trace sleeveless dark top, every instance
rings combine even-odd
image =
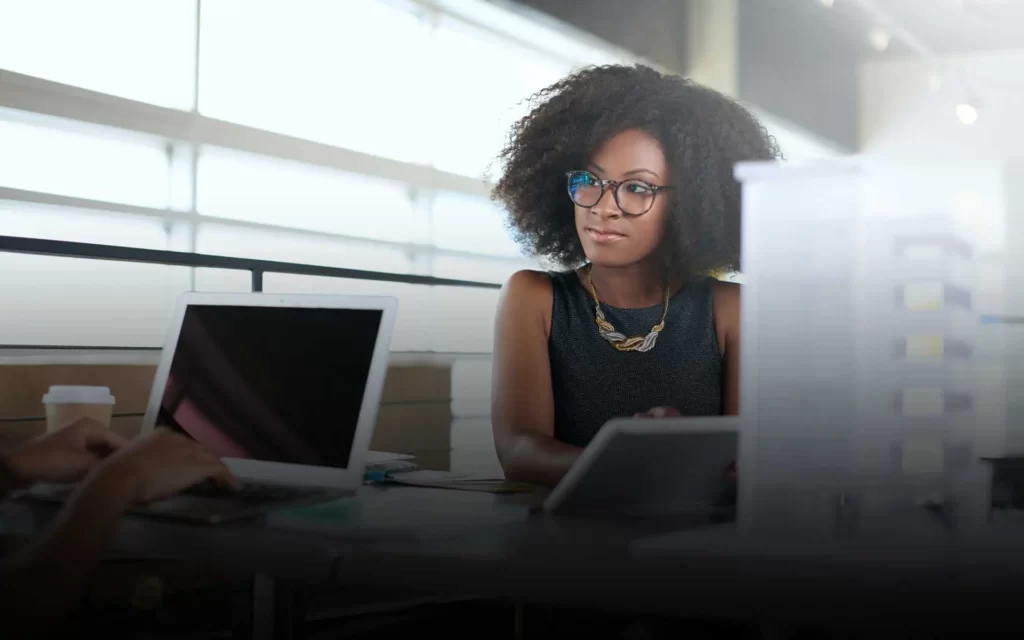
[[[574,271],[549,274],[553,287],[553,304],[549,348],[555,410],[555,438],[576,446],[586,446],[608,419],[628,417],[655,407],[673,407],[685,416],[721,415],[722,411],[721,386],[722,364],[713,317],[713,277],[697,277],[678,291],[670,300],[665,329],[660,333],[655,348],[648,352],[620,352],[600,336],[595,322],[593,298]],[[627,336],[646,335],[661,317],[663,305],[637,309],[621,309],[601,303],[606,319]]]

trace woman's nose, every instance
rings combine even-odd
[[[592,212],[603,218],[617,217],[622,214],[614,197],[613,187],[605,190],[599,200],[591,209]]]

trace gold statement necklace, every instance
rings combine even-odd
[[[664,307],[661,319],[650,331],[646,336],[640,336],[628,337],[621,333],[606,319],[592,279],[592,265],[590,265],[587,273],[589,286],[595,305],[595,319],[600,335],[617,349],[622,352],[636,351],[641,352],[648,352],[654,348],[659,334],[664,328],[669,306],[670,294],[670,287],[666,285]]]

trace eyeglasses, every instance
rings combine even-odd
[[[624,214],[637,216],[645,214],[652,208],[658,193],[672,187],[652,185],[644,181],[635,179],[622,181],[602,180],[590,171],[572,171],[567,173],[568,181],[568,192],[573,202],[581,207],[588,208],[597,205],[608,187],[614,187],[613,194],[616,204]]]

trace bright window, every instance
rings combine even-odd
[[[0,253],[0,273],[10,274],[0,279],[0,294],[5,312],[0,313],[0,334],[4,345],[40,345],[123,346],[146,347],[160,345],[174,299],[189,286],[187,269],[170,267],[91,260],[56,259],[51,257]],[[125,246],[148,249],[167,249],[168,237],[163,222],[116,214],[79,211],[0,201],[0,232],[4,235]]]
[[[199,158],[197,211],[206,215],[372,239],[404,243],[426,240],[418,235],[418,218],[423,216],[414,208],[409,189],[405,185],[310,165],[215,149],[204,149]]]
[[[271,0],[219,0],[202,3],[200,95],[200,111],[213,117],[380,156],[411,162],[425,162],[427,154],[425,127],[431,126],[419,106],[441,92],[431,85],[426,48],[430,28],[413,13],[376,0],[303,0],[291,3]]]
[[[177,297],[189,287],[188,269],[166,266],[0,253],[0,296],[4,310],[0,315],[0,334],[4,345],[48,345],[149,347],[162,345],[170,315]]]
[[[171,108],[188,109],[192,107],[194,91],[196,0],[1,0],[0,5],[0,67],[23,74]]]
[[[433,259],[431,275],[436,277],[488,282],[504,284],[515,271],[525,269],[538,269],[537,265],[528,261],[495,260],[495,259],[439,255]]]
[[[433,206],[434,244],[439,248],[497,256],[520,257],[522,253],[518,245],[513,241],[511,232],[506,228],[504,214],[489,199],[443,192],[438,194]]]
[[[194,278],[195,290],[203,292],[216,292],[243,293],[251,291],[251,274],[245,271],[213,269],[195,269]]]
[[[492,0],[434,0],[435,4],[455,16],[487,27],[521,42],[529,43],[547,58],[562,60],[571,60],[580,64],[597,65],[629,63],[621,52],[598,47],[590,42],[584,42],[570,34],[565,33],[564,29],[554,26],[558,22],[546,18],[543,13],[512,4],[507,7],[500,6]]]
[[[200,253],[267,260],[398,273],[409,273],[413,267],[406,252],[399,247],[371,246],[329,238],[234,227],[223,225],[201,224],[198,231],[196,252]]]
[[[390,346],[392,351],[435,351],[434,341],[436,313],[432,307],[434,299],[431,287],[394,283],[321,277],[300,276],[288,274],[268,274],[264,280],[265,291],[273,293],[333,295],[377,295],[390,296],[398,299],[398,311]]]
[[[429,51],[433,73],[431,79],[431,95],[438,96],[417,105],[428,115],[432,133],[431,160],[437,168],[474,177],[493,176],[498,169],[497,157],[505,142],[511,125],[528,112],[527,98],[539,90],[555,82],[571,70],[568,64],[548,60],[533,52],[481,31],[474,30],[453,20],[442,21],[434,34]]]
[[[160,250],[168,248],[168,235],[163,222],[155,219],[143,219],[124,215],[78,211],[0,201],[0,229],[3,235],[111,245]]]
[[[168,161],[165,151],[155,142],[133,142],[122,136],[112,136],[109,130],[82,127],[82,132],[71,131],[64,122],[60,128],[36,123],[0,119],[0,186],[127,204],[163,208],[168,202]]]
[[[103,209],[129,205],[154,209],[155,216],[0,200],[0,234],[169,250],[396,273],[411,273],[501,283],[515,270],[534,266],[513,241],[502,212],[489,199],[400,182],[410,163],[466,176],[494,178],[501,169],[497,157],[514,122],[529,111],[528,98],[581,64],[609,62],[618,54],[603,52],[527,12],[511,11],[484,0],[179,0],[0,0],[0,68],[50,81],[3,84],[0,91],[14,90],[18,109],[63,99],[58,83],[190,113],[121,104],[117,128],[93,126],[90,101],[67,100],[67,119],[0,108],[0,187],[99,201]],[[0,254],[0,272],[20,275],[0,280],[0,298],[17,313],[0,315],[0,341],[14,344],[159,346],[174,299],[183,291],[249,291],[248,272]],[[263,277],[266,291],[338,292],[397,295],[401,303],[394,350],[489,351],[497,291],[268,274]],[[397,161],[373,160],[375,177],[395,165],[393,181],[327,167],[230,150],[215,145],[246,147],[247,134],[273,141],[276,133]],[[182,127],[166,140],[129,129],[151,121]]]
[[[461,287],[433,287],[429,318],[431,333],[430,345],[435,351],[458,353],[487,353],[492,350],[495,315],[500,294],[497,289],[480,289]]]

